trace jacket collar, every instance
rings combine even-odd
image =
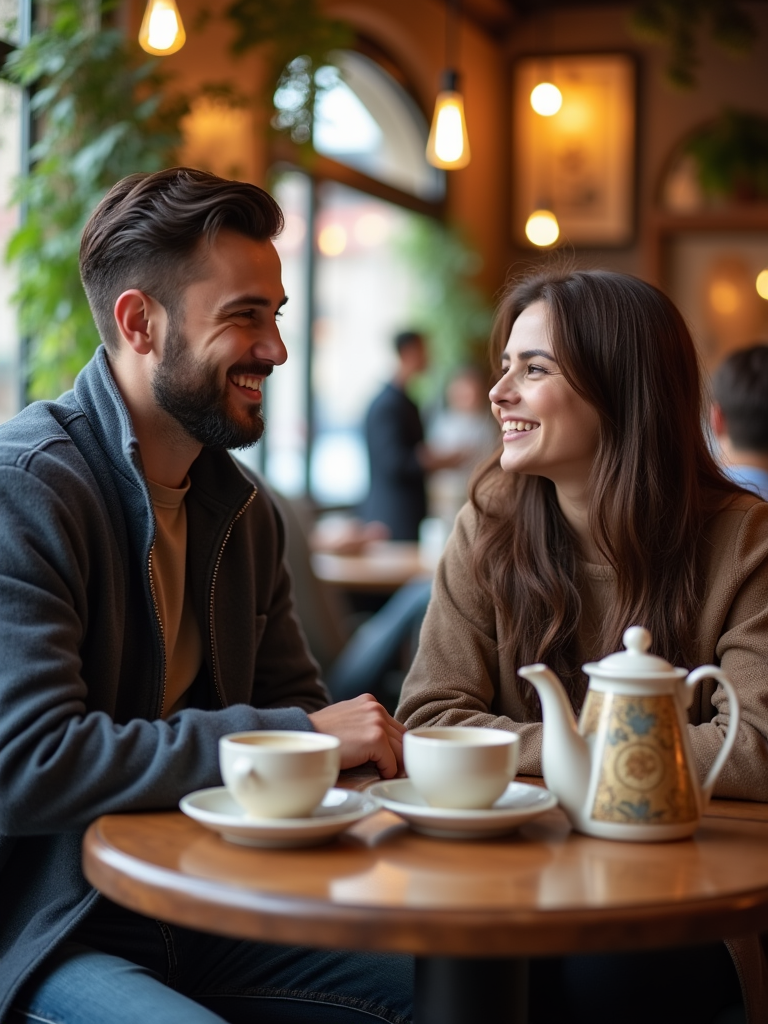
[[[102,344],[76,379],[74,386],[75,399],[86,417],[93,435],[115,470],[115,480],[130,520],[137,516],[141,524],[142,546],[148,551],[154,540],[154,517],[151,511],[151,502],[142,463],[139,445],[128,409],[113,377],[105,348]],[[238,511],[253,491],[253,486],[245,477],[229,454],[222,451],[203,449],[189,471],[192,485],[190,496],[225,516]]]

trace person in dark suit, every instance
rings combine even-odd
[[[375,398],[366,415],[365,434],[370,466],[370,491],[361,508],[361,517],[366,521],[379,521],[388,526],[392,540],[414,541],[418,539],[419,525],[427,511],[425,480],[429,467],[424,444],[424,432],[418,407],[406,394],[405,387],[412,378],[428,367],[428,354],[423,336],[414,330],[398,333],[394,340],[398,356],[398,368],[394,377]]]
[[[396,335],[393,342],[398,356],[398,368],[394,377],[375,398],[366,415],[365,434],[370,466],[370,491],[360,509],[361,518],[367,522],[377,521],[386,525],[393,540],[418,541],[420,523],[427,514],[426,476],[433,471],[454,468],[466,460],[469,451],[463,448],[439,452],[424,442],[424,431],[418,407],[406,394],[406,386],[412,378],[426,370],[429,364],[428,351],[423,334],[409,329]]]

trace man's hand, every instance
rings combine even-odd
[[[405,727],[392,718],[371,694],[363,694],[353,699],[332,704],[308,716],[315,730],[321,733],[337,736],[341,742],[341,768],[352,768],[370,761],[375,762],[382,778],[394,778],[403,765],[403,736]]]

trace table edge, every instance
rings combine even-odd
[[[658,948],[714,941],[768,929],[768,888],[678,904],[647,904],[642,906],[584,910],[498,911],[490,917],[487,911],[353,906],[235,887],[206,879],[197,879],[192,893],[179,872],[142,861],[117,849],[103,836],[99,818],[87,830],[83,844],[83,871],[89,882],[110,899],[133,910],[177,924],[241,938],[329,948],[349,948],[450,956],[535,956],[582,952]]]

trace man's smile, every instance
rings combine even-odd
[[[248,374],[230,374],[228,377],[229,381],[237,387],[241,391],[247,392],[253,399],[261,398],[261,389],[264,377]]]

